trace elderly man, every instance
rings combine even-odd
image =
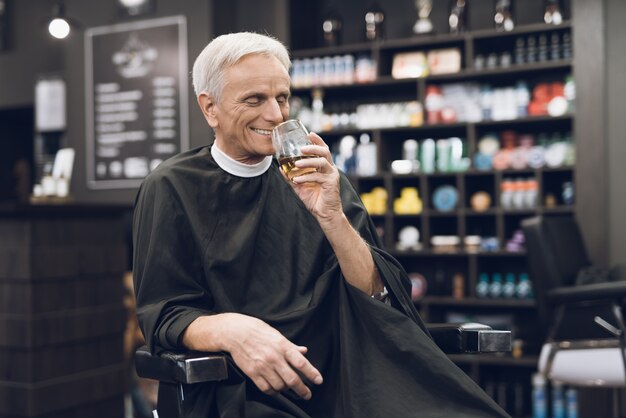
[[[249,32],[218,36],[200,53],[193,67],[193,82],[202,114],[215,134],[214,144],[188,151],[162,163],[144,182],[137,198],[134,222],[134,267],[139,319],[146,339],[153,352],[161,348],[228,352],[242,378],[214,385],[185,387],[185,403],[190,416],[209,417],[502,417],[506,414],[437,348],[427,334],[409,296],[409,282],[400,264],[382,250],[372,223],[348,180],[334,167],[329,149],[319,135],[309,134],[312,144],[302,150],[313,157],[297,161],[299,168],[314,167],[316,171],[287,181],[273,157],[271,129],[288,117],[290,59],[284,45],[270,37]]]

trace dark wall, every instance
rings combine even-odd
[[[9,25],[7,29],[8,37],[8,48],[4,51],[0,51],[0,109],[13,108],[32,106],[34,93],[34,85],[37,75],[59,71],[63,67],[64,43],[54,39],[47,35],[47,29],[44,23],[52,11],[55,0],[9,0],[7,4]]]
[[[30,192],[33,171],[34,85],[39,75],[57,72],[62,66],[63,55],[62,44],[46,35],[46,29],[43,23],[48,13],[52,10],[53,0],[5,0],[7,19],[7,26],[3,27],[3,35],[7,34],[6,43],[0,53],[0,150],[0,202],[25,200]],[[17,172],[21,172],[22,179],[18,179]]]
[[[272,35],[284,42],[288,44],[290,38],[289,29],[289,0],[264,0],[260,1],[242,0],[233,0],[229,1],[214,1],[214,23],[215,35],[240,31],[251,31],[261,33],[267,33]],[[297,7],[301,7],[298,3]]]
[[[0,110],[0,149],[3,149],[0,153],[0,202],[9,201],[25,201],[30,193],[30,186],[32,174],[32,164],[33,146],[32,135],[34,114],[32,107],[25,107]]]
[[[576,171],[576,191],[577,199],[576,206],[577,216],[592,260],[596,263],[604,266],[609,263],[609,198],[607,186],[609,169],[607,127],[608,121],[606,115],[608,96],[606,85],[607,58],[606,53],[606,5],[604,1],[573,0],[573,17],[574,75],[576,83],[576,96],[574,134],[577,146]]]
[[[626,212],[626,170],[625,166],[626,154],[626,118],[624,118],[624,109],[626,109],[626,42],[626,27],[623,23],[626,19],[626,3],[622,0],[607,0],[607,28],[606,32],[607,52],[607,69],[606,78],[608,87],[607,102],[608,141],[609,177],[609,200],[608,205],[610,209],[609,219],[610,229],[610,264],[621,263],[626,263],[626,222],[623,217]]]
[[[44,21],[52,9],[54,0],[8,0],[7,4],[8,25],[5,29],[8,38],[6,48],[0,52],[0,148],[0,202],[22,200],[26,197],[24,193],[30,193],[30,179],[22,177],[22,182],[16,176],[16,169],[32,179],[33,141],[33,116],[34,86],[39,75],[57,72],[62,68],[63,56],[63,43],[52,39],[46,32]]]

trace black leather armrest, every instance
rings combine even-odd
[[[194,352],[180,353],[164,352],[157,355],[152,355],[147,346],[142,346],[135,353],[135,365],[137,373],[140,377],[153,379],[165,382],[190,384],[202,382],[226,380],[228,378],[229,372],[227,355],[220,353],[204,353]]]
[[[511,331],[506,331],[494,330],[490,327],[486,325],[475,323],[464,323],[460,324],[428,324],[427,327],[433,339],[443,352],[447,354],[474,353],[484,353],[507,352],[511,351]]]
[[[204,353],[194,352],[180,353],[164,352],[152,356],[147,346],[142,346],[135,353],[135,365],[137,373],[140,377],[158,380],[163,382],[187,384],[225,380],[233,373],[232,366],[229,362],[228,356],[222,353]],[[465,323],[463,324],[428,324],[427,327],[437,345],[447,354],[468,353],[485,353],[511,351],[511,331],[496,331],[485,325],[473,323]]]
[[[626,299],[626,281],[617,281],[615,282],[608,282],[574,286],[560,287],[554,289],[549,292],[547,296],[552,303],[568,303],[586,301],[609,300]]]

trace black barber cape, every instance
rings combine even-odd
[[[312,387],[311,401],[297,400],[288,394],[266,396],[247,378],[232,379],[224,383],[191,385],[184,388],[185,407],[191,417],[318,417],[322,418],[455,417],[503,417],[508,416],[476,384],[449,360],[430,339],[409,297],[410,282],[398,262],[382,250],[375,229],[358,196],[345,177],[341,176],[341,194],[344,211],[354,227],[369,244],[376,266],[392,297],[393,306],[387,305],[354,288],[344,280],[334,253],[316,221],[283,177],[276,162],[261,176],[250,178],[237,177],[222,170],[211,156],[210,147],[202,147],[179,155],[163,163],[144,181],[137,198],[134,219],[134,269],[139,321],[148,344],[153,351],[182,348],[181,336],[187,325],[199,316],[224,312],[236,312],[260,318],[296,344],[308,347],[307,359],[322,373],[324,384]]]

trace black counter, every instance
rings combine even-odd
[[[23,205],[0,204],[0,417],[72,417],[123,418],[123,401],[128,373],[123,350],[123,340],[128,314],[123,304],[123,275],[128,265],[128,217],[131,207],[119,205],[107,205],[46,203]]]

